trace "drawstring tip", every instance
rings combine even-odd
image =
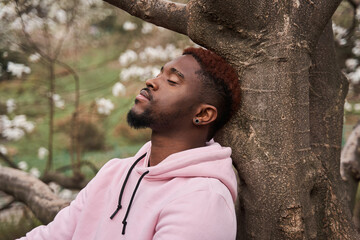
[[[116,209],[112,215],[110,217],[111,221],[117,213],[122,207],[121,205],[118,205],[117,209]]]
[[[125,235],[125,231],[127,223],[128,222],[124,221],[123,222],[122,235]]]

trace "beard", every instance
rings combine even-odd
[[[135,129],[149,128],[158,130],[163,129],[174,127],[172,123],[182,116],[184,114],[180,111],[177,111],[168,113],[164,113],[154,114],[156,113],[150,109],[152,108],[147,108],[144,112],[140,113],[136,113],[133,109],[130,110],[127,115],[127,121],[130,127],[134,128]]]
[[[150,127],[151,125],[154,121],[151,116],[151,111],[148,109],[146,109],[143,113],[139,114],[136,114],[134,110],[132,109],[128,112],[127,117],[127,121],[130,127],[135,128],[133,129],[138,129]]]

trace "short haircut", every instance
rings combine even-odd
[[[199,64],[201,68],[197,73],[200,77],[202,83],[202,87],[200,91],[200,99],[205,103],[212,105],[217,108],[218,116],[216,120],[215,120],[209,133],[208,139],[211,139],[219,129],[225,125],[236,111],[240,103],[241,96],[240,95],[240,90],[238,76],[234,68],[221,57],[213,52],[202,48],[189,47],[183,51],[183,55],[192,55]]]

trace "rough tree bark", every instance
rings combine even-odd
[[[195,42],[218,53],[230,62],[239,74],[242,92],[242,104],[237,114],[217,136],[219,142],[232,147],[234,164],[240,177],[238,220],[238,239],[360,239],[351,220],[351,214],[346,201],[339,172],[341,133],[344,100],[347,90],[347,85],[336,64],[335,59],[330,19],[341,0],[294,1],[284,0],[225,0],[221,1],[209,0],[190,0],[186,5],[160,0],[104,0],[107,2],[147,21],[189,36]]]

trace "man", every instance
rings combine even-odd
[[[236,196],[236,179],[232,168],[231,149],[222,147],[211,139],[219,128],[227,122],[239,103],[240,99],[237,75],[233,68],[220,57],[205,49],[188,48],[184,50],[184,54],[163,66],[159,75],[146,81],[146,88],[142,89],[136,99],[133,107],[128,114],[128,123],[135,128],[148,127],[152,129],[151,141],[145,144],[134,157],[123,159],[114,159],[105,164],[94,179],[81,191],[70,206],[60,211],[52,223],[46,226],[41,226],[28,233],[24,239],[97,239],[170,240],[219,240],[236,239],[236,221],[234,203]]]

